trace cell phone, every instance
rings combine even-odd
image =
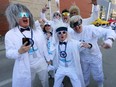
[[[24,45],[25,44],[25,46],[27,46],[30,45],[30,38],[22,38],[22,43]],[[25,43],[26,43],[26,44]]]

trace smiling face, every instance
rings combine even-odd
[[[28,13],[24,12],[21,12],[19,15],[19,25],[26,28],[27,27],[29,26],[29,17]]]
[[[45,25],[45,27],[44,27],[46,31],[46,32],[50,32],[51,30],[51,26],[49,25]]]

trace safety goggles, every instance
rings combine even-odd
[[[60,18],[60,14],[56,13],[52,16],[54,17],[59,16]]]
[[[58,35],[65,34],[68,32],[66,31],[60,31],[59,30]]]
[[[62,13],[63,16],[67,16],[71,15],[67,12]]]
[[[25,17],[29,18],[29,14],[25,12],[20,12],[19,14],[19,18]]]
[[[70,23],[70,26],[73,28],[77,26],[80,26],[82,23],[82,19],[79,19],[79,20],[73,23]]]

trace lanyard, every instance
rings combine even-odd
[[[31,31],[31,39],[33,39],[33,33],[32,29],[30,29]],[[19,27],[18,25],[18,27],[19,29],[22,34],[25,38],[27,38],[21,31]]]
[[[33,48],[34,42],[33,37],[33,33],[32,29],[30,29],[31,31],[31,38],[29,38],[29,42],[30,42],[32,48]],[[20,31],[22,35],[26,38],[27,38],[24,34]],[[21,29],[19,28],[18,26],[19,30]]]
[[[60,45],[58,45],[58,49],[60,54],[60,58],[61,57],[66,59],[67,55],[66,50],[67,46],[67,42],[65,45],[65,50],[63,51],[61,51]]]
[[[65,50],[63,51],[62,52],[59,44],[58,47],[58,48],[60,56],[61,57],[65,59],[65,67],[68,67],[67,60],[66,62],[67,52],[66,54],[67,42],[65,45]]]

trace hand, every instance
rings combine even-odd
[[[32,46],[28,45],[30,46],[24,46],[28,43],[26,42],[25,41],[24,45],[22,45],[18,51],[20,54],[27,52],[30,48]]]
[[[92,44],[84,42],[82,42],[81,45],[81,47],[88,48],[92,48]]]
[[[112,47],[113,41],[111,39],[107,39],[107,41],[106,39],[102,45],[101,45],[103,48],[108,49]]]
[[[42,13],[45,13],[47,10],[48,9],[50,8],[47,6],[47,3],[43,9],[42,7]]]
[[[104,42],[101,46],[106,49],[112,48],[111,47],[109,44],[105,43]]]

